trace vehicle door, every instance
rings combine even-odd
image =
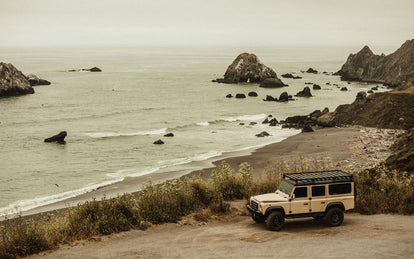
[[[310,205],[310,212],[314,213],[317,212],[324,212],[326,207],[326,203],[327,199],[326,194],[326,185],[317,185],[309,187],[311,188],[311,190]]]
[[[309,213],[310,207],[310,202],[308,192],[308,186],[297,186],[293,191],[293,196],[291,200],[291,214],[296,214]]]

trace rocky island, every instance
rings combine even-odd
[[[356,81],[382,83],[390,87],[395,87],[404,85],[414,78],[414,39],[410,40],[407,40],[400,48],[390,55],[375,55],[368,46],[364,46],[357,54],[350,54],[346,62],[339,71],[334,74],[336,75],[340,75],[342,80],[347,81]]]
[[[223,83],[241,83],[245,82],[254,83],[261,83],[268,79],[269,79],[263,87],[275,87],[284,86],[283,82],[279,79],[273,69],[270,68],[261,63],[257,56],[254,54],[247,53],[243,53],[237,56],[237,57],[227,69],[224,75],[224,78],[220,78],[212,81],[214,82]]]
[[[31,84],[25,75],[11,64],[7,64],[0,61],[0,97],[19,96],[17,95],[33,94],[34,90]]]

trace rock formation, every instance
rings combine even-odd
[[[249,92],[248,95],[248,96],[253,97],[257,97],[258,95],[256,92],[252,91],[253,92]]]
[[[270,136],[270,134],[268,132],[264,131],[258,134],[255,135],[258,137],[263,137]]]
[[[309,87],[305,87],[302,91],[298,92],[295,96],[298,97],[312,97],[312,95]]]
[[[153,143],[153,144],[160,145],[164,144],[164,142],[160,139],[154,142]]]
[[[213,80],[213,82],[226,83],[238,83],[242,82],[259,83],[266,79],[271,78],[278,79],[276,73],[270,68],[261,63],[255,54],[243,53],[239,55],[227,69],[224,75],[224,78]]]
[[[407,40],[400,48],[390,55],[375,55],[368,46],[364,46],[357,54],[350,54],[346,62],[339,71],[334,74],[341,76],[341,80],[352,81],[374,82],[381,83],[391,87],[395,87],[404,85],[414,78],[414,39],[410,40]]]
[[[317,74],[318,72],[318,71],[312,68],[310,68],[306,71],[308,73],[312,73]]]
[[[268,78],[270,79],[265,79],[259,86],[259,87],[266,88],[278,88],[282,87],[287,86],[287,85],[283,83],[280,79],[276,78]]]
[[[280,75],[284,78],[298,79],[302,79],[303,78],[299,76],[295,76],[289,73],[284,74]]]
[[[27,78],[29,82],[31,85],[32,86],[45,85],[49,85],[52,83],[44,79],[42,79],[33,74],[29,74],[28,76],[27,74]]]
[[[101,69],[97,67],[92,67],[94,68],[86,69],[73,69],[67,71],[69,72],[102,72],[102,70]]]
[[[64,144],[66,143],[65,140],[64,140],[67,135],[67,132],[65,131],[63,131],[58,134],[49,138],[48,138],[43,141],[48,143],[55,142],[56,142],[60,144]]]
[[[246,95],[244,94],[239,93],[237,94],[236,94],[235,98],[241,99],[246,98]]]
[[[21,95],[28,94],[33,94],[34,90],[25,75],[11,64],[7,64],[0,61],[0,97],[4,97]]]

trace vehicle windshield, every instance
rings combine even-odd
[[[279,185],[278,190],[288,195],[290,195],[294,186],[294,185],[287,181],[283,179]]]

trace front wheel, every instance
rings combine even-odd
[[[266,225],[269,230],[276,231],[280,231],[282,228],[284,224],[284,217],[282,213],[278,211],[273,211],[268,217],[266,221]]]
[[[263,216],[258,215],[254,213],[251,215],[251,216],[253,220],[257,223],[261,223],[265,222],[266,218]]]
[[[343,211],[340,208],[336,207],[332,207],[334,208],[329,209],[324,219],[328,225],[333,227],[336,226],[340,226],[342,223],[344,219],[344,215]]]

